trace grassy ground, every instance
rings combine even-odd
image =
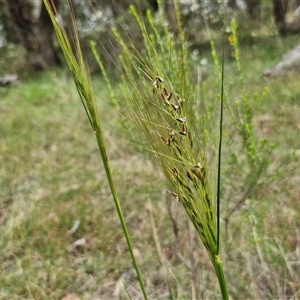
[[[62,70],[52,70],[26,79],[21,85],[1,88],[0,95],[1,142],[0,147],[0,233],[0,299],[73,299],[115,299],[127,297],[123,282],[134,299],[140,298],[140,293],[99,157],[96,143],[71,79]],[[242,59],[245,76],[245,88],[248,93],[261,92],[266,85],[269,90],[256,118],[256,129],[259,137],[268,137],[275,145],[272,168],[277,168],[279,163],[295,150],[297,154],[282,166],[282,175],[277,183],[262,189],[259,199],[250,199],[231,217],[229,236],[226,247],[228,286],[232,299],[300,299],[300,258],[299,247],[300,193],[299,160],[300,100],[299,73],[290,73],[282,77],[265,80],[262,76],[263,70],[276,62],[284,52],[297,42],[293,38],[283,41],[242,47]],[[196,275],[202,299],[217,299],[218,286],[207,259],[195,233],[177,202],[168,197],[161,174],[154,165],[132,147],[121,135],[115,124],[119,115],[104,102],[107,92],[102,78],[93,78],[95,94],[99,96],[99,108],[102,118],[112,166],[119,193],[149,295],[151,299],[167,299],[170,287],[175,299],[192,298],[192,277]],[[232,60],[226,70],[227,87],[233,100],[239,98],[238,79]],[[213,87],[212,75],[207,76],[208,87]],[[180,232],[175,236],[172,220],[176,223]],[[81,221],[77,230],[71,230],[76,220]],[[190,270],[188,266],[196,267],[197,272]]]

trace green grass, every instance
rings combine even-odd
[[[102,166],[99,160],[97,145],[71,79],[62,70],[53,70],[26,80],[19,86],[0,88],[0,117],[1,121],[0,166],[0,299],[62,299],[64,295],[74,293],[81,299],[111,299],[117,291],[116,286],[123,286],[119,280],[121,274],[134,300],[139,290],[125,242]],[[274,63],[268,47],[259,44],[254,47],[242,47],[242,62],[245,75],[245,89],[249,94],[262,91],[266,85],[269,89],[255,120],[255,127],[259,137],[268,137],[275,145],[275,156],[270,167],[274,168],[292,152],[298,150],[298,154],[283,167],[283,175],[279,181],[261,191],[258,198],[248,199],[238,212],[232,216],[228,236],[225,267],[231,299],[250,299],[299,298],[300,269],[284,262],[299,260],[296,250],[299,243],[300,214],[299,209],[299,192],[300,180],[298,172],[300,143],[299,139],[300,91],[297,73],[267,80],[262,77],[262,71]],[[168,198],[162,175],[156,166],[135,150],[120,134],[120,130],[115,127],[118,114],[105,103],[108,94],[102,77],[95,77],[93,82],[108,148],[109,156],[125,215],[133,241],[135,252],[145,279],[150,299],[166,299],[168,291],[166,276],[169,280],[175,299],[191,298],[191,283],[190,272],[175,254],[175,247],[190,262],[192,251],[195,262],[200,262],[197,267],[202,299],[215,299],[218,287],[206,255],[199,243],[195,230],[191,227],[178,202]],[[233,62],[227,66],[226,75],[227,88],[238,99],[238,78]],[[153,229],[157,231],[161,248],[171,263],[167,266],[161,263],[154,240]],[[178,219],[179,233],[177,239],[173,232],[167,206],[170,201],[174,218]],[[273,46],[274,57],[279,57],[294,40],[282,41],[280,48]],[[208,95],[214,86],[213,74],[209,74],[207,79]],[[75,234],[67,234],[77,219],[81,222]],[[86,245],[76,248],[73,244],[77,239],[86,238]],[[152,228],[149,212],[152,212],[156,227]],[[126,292],[121,289],[121,298],[126,300]],[[226,200],[230,202],[230,195],[225,195]]]

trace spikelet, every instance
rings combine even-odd
[[[161,76],[151,74],[148,66],[147,70],[143,68],[132,70],[128,78],[132,79],[135,73],[141,80],[135,79],[128,90],[126,97],[127,105],[130,109],[132,116],[140,130],[144,133],[148,140],[157,160],[161,167],[169,183],[172,188],[171,195],[182,204],[184,208],[195,227],[201,239],[209,254],[213,262],[216,254],[216,221],[215,206],[213,202],[208,179],[208,175],[205,156],[204,149],[200,149],[199,141],[195,140],[197,133],[193,132],[195,120],[190,108],[194,106],[187,102],[193,99],[183,99],[177,93],[175,89],[170,89],[171,83],[166,84],[167,81]]]

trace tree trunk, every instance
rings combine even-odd
[[[60,62],[55,50],[52,39],[53,29],[50,18],[43,4],[42,6],[39,18],[35,18],[32,13],[32,8],[28,0],[2,0],[2,4],[4,1],[7,18],[7,29],[9,33],[8,37],[10,41],[21,44],[28,52],[28,59],[29,65],[36,69],[46,69],[50,66],[59,64]],[[59,0],[55,1],[56,6],[57,8]]]
[[[279,31],[280,35],[284,36],[290,34],[299,34],[300,32],[300,21],[298,20],[297,20],[292,23],[288,23],[285,21],[285,17],[288,7],[288,0],[273,0],[273,10],[275,23]]]
[[[277,26],[280,34],[282,35],[286,35],[287,33],[287,28],[285,20],[285,16],[287,8],[287,1],[285,0],[273,0],[273,11],[275,22],[275,23]]]
[[[260,20],[260,14],[261,0],[248,0],[246,1],[247,5],[247,10],[250,17],[255,20]]]
[[[237,7],[237,5],[236,0],[229,0],[228,2],[228,6],[233,9],[236,9]]]

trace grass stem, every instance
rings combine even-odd
[[[49,0],[43,0],[52,22],[59,42],[64,54],[65,59],[72,73],[74,81],[84,108],[93,130],[95,133],[98,146],[108,182],[110,187],[114,202],[120,221],[134,267],[136,271],[138,279],[145,300],[148,299],[141,274],[133,252],[133,248],[119,199],[112,176],[109,163],[104,139],[102,131],[96,103],[94,96],[92,87],[80,46],[78,34],[76,28],[74,13],[70,4],[70,10],[73,23],[73,29],[76,53],[75,54],[69,40],[68,36],[56,17],[58,15],[53,3],[50,4]]]

